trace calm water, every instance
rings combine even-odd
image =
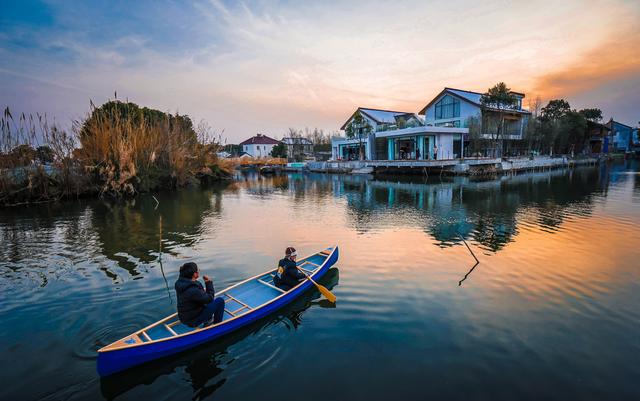
[[[432,180],[315,175],[293,175],[265,178],[248,174],[230,185],[157,196],[159,207],[149,194],[126,204],[86,201],[0,211],[0,378],[0,400],[151,399],[275,400],[293,394],[292,399],[345,400],[433,399],[472,400],[640,400],[640,177],[638,164],[618,165],[528,174],[481,182],[458,179]],[[280,313],[205,347],[101,381],[95,371],[96,349],[173,312],[176,300],[172,290],[178,266],[186,260],[196,261],[220,289],[273,266],[288,244],[305,254],[336,243],[342,248],[338,268],[322,280],[339,298],[334,308],[312,291]],[[158,261],[158,216],[163,216],[163,264]],[[469,272],[475,262],[457,234],[463,235],[481,263]]]

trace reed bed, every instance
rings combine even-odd
[[[206,125],[200,124],[197,132],[188,116],[173,115],[115,100],[98,107],[90,103],[90,112],[85,119],[74,121],[69,132],[47,122],[46,115],[27,116],[23,114],[16,119],[7,107],[0,121],[0,205],[6,205],[54,200],[89,194],[118,198],[135,196],[139,193],[164,188],[176,188],[208,181],[224,179],[230,177],[230,165],[221,163],[216,155],[220,148],[219,143]]]

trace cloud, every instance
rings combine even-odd
[[[623,49],[611,39],[616,26],[626,26],[640,16],[635,4],[609,0],[551,2],[476,2],[461,0],[434,3],[415,1],[402,5],[382,1],[287,3],[265,0],[248,3],[204,0],[192,4],[172,1],[147,3],[143,0],[132,3],[84,3],[72,6],[64,2],[51,2],[49,23],[35,28],[21,19],[5,31],[0,30],[0,105],[6,104],[21,111],[63,111],[60,117],[84,114],[89,97],[99,103],[117,91],[119,96],[161,110],[184,112],[197,119],[204,118],[235,142],[259,131],[279,137],[290,127],[312,126],[334,131],[357,106],[417,111],[446,85],[482,91],[501,80],[517,91],[580,94],[596,81],[607,85],[607,79],[619,80],[635,72],[636,57],[629,67],[617,57],[628,54],[636,37],[628,35]],[[578,68],[592,53],[604,51],[617,67],[602,62],[581,72]],[[612,106],[624,100],[611,99]]]
[[[606,83],[640,76],[640,53],[638,49],[640,42],[640,31],[636,30],[617,34],[612,38],[600,44],[595,48],[580,56],[574,63],[559,70],[552,70],[538,78],[533,89],[534,93],[538,93],[545,98],[553,98],[580,94],[601,86]]]

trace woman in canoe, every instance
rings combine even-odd
[[[274,284],[278,287],[286,291],[287,291],[296,286],[302,280],[306,278],[303,273],[298,270],[296,262],[297,256],[296,250],[292,247],[288,247],[285,252],[285,258],[280,260],[278,264],[278,268],[274,277]]]
[[[215,298],[215,293],[212,281],[205,274],[203,277],[206,287],[206,291],[198,280],[199,274],[197,264],[192,262],[184,263],[180,268],[180,276],[175,285],[177,300],[177,310],[180,321],[186,325],[191,327],[195,327],[202,324],[206,326],[217,323],[222,321],[224,311],[225,301],[221,297]]]

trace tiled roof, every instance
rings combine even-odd
[[[275,145],[281,142],[262,134],[257,134],[257,135],[250,138],[240,143],[239,145],[250,145],[254,144],[267,145],[267,144],[271,145]]]
[[[367,108],[360,107],[355,111],[359,111],[363,114],[374,120],[377,124],[386,123],[397,123],[397,118],[402,116],[407,118],[412,117],[417,117],[414,113],[410,112],[396,111]],[[356,114],[354,113],[343,125],[340,129],[345,129],[348,123],[353,117]]]

